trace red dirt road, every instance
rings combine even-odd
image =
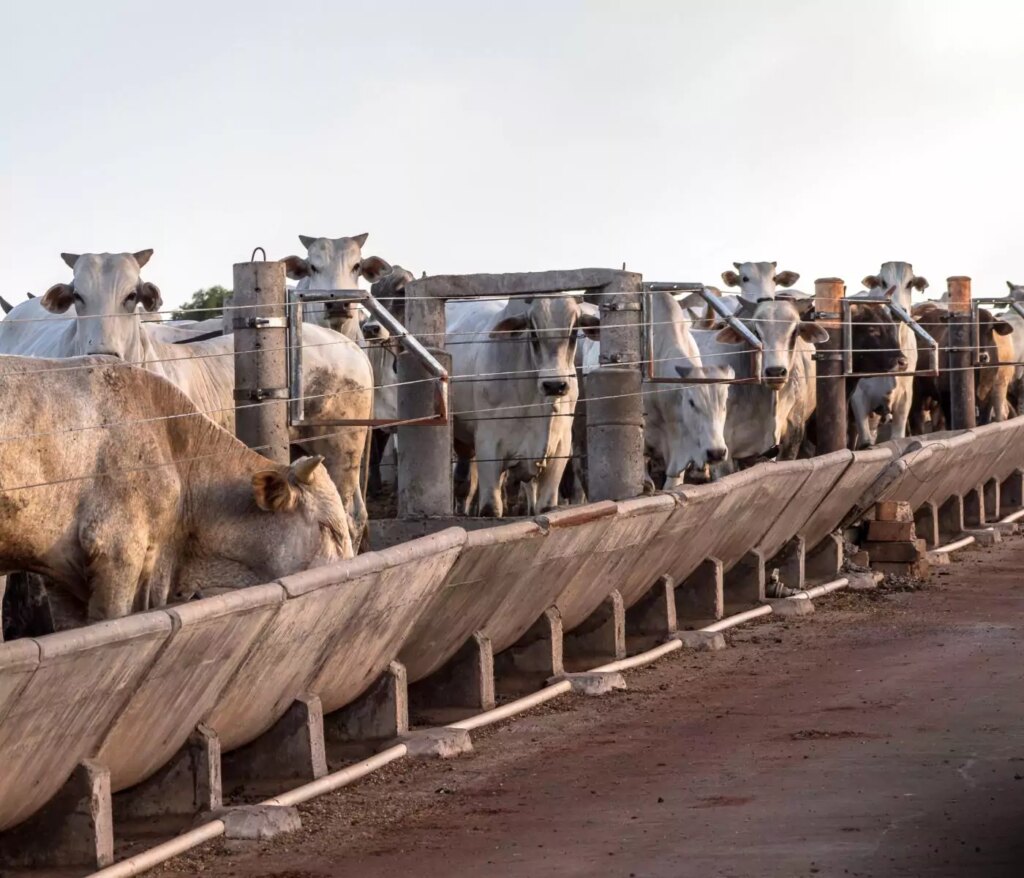
[[[366,782],[303,807],[304,830],[298,834],[237,851],[216,843],[165,866],[160,874],[291,878],[433,876],[609,876],[647,878],[806,876],[975,876],[987,878],[1024,875],[1024,541],[1014,538],[995,548],[967,554],[920,592],[841,594],[820,600],[815,616],[742,628],[731,635],[732,648],[722,653],[668,657],[655,667],[626,675],[631,691],[597,699],[571,698],[474,737],[476,753],[448,763],[399,763]]]

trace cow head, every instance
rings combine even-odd
[[[405,323],[405,287],[414,280],[412,273],[398,265],[395,266],[371,285],[371,294],[401,323]]]
[[[1014,325],[996,316],[989,310],[985,308],[980,308],[978,316],[978,335],[979,355],[983,365],[997,366],[1001,361],[999,350],[999,343],[997,337],[1010,335],[1014,330]]]
[[[1013,284],[1010,280],[1006,282],[1008,289],[1008,298],[1013,301],[1024,301],[1024,285]]]
[[[893,297],[894,301],[906,310],[910,310],[913,291],[923,292],[929,285],[927,280],[923,277],[915,276],[912,265],[905,262],[887,262],[882,264],[879,273],[865,277],[861,283],[870,291],[879,291],[894,288]]]
[[[391,270],[391,266],[379,257],[362,255],[362,248],[368,237],[368,232],[353,237],[329,238],[300,235],[299,240],[307,250],[306,257],[291,255],[282,260],[289,278],[299,281],[296,288],[312,290],[357,290],[360,277],[373,284]],[[324,305],[327,326],[346,333],[344,323],[349,320],[357,319],[358,307],[355,303],[329,302]],[[315,311],[315,305],[309,311]]]
[[[774,298],[778,287],[791,287],[799,278],[799,274],[792,271],[776,272],[777,262],[748,262],[742,263],[734,262],[735,271],[725,271],[721,276],[726,285],[732,287],[739,287],[741,297],[747,301],[754,303],[766,298]]]
[[[666,462],[666,489],[682,484],[687,474],[703,477],[710,466],[724,462],[729,456],[724,434],[727,411],[728,386],[725,382],[735,377],[731,367],[713,366],[703,367],[687,365],[674,368],[683,379],[697,377],[719,379],[722,383],[683,385],[674,392],[674,415],[665,426],[671,451],[670,457]]]
[[[852,327],[853,371],[858,374],[868,374],[906,371],[910,364],[900,346],[900,325],[895,321],[887,308],[876,306],[855,304],[851,309],[850,315]],[[893,286],[881,296],[864,296],[867,298],[890,302],[895,291]]]
[[[73,271],[73,282],[53,285],[41,299],[42,306],[52,313],[64,313],[74,306],[77,321],[75,329],[75,346],[77,355],[102,354],[113,355],[129,361],[141,360],[139,308],[152,312],[160,308],[162,301],[158,287],[141,279],[140,272],[152,256],[153,250],[144,250],[131,254],[62,254],[62,258]]]
[[[287,537],[266,542],[268,557],[264,560],[265,570],[259,571],[269,579],[311,567],[322,566],[353,555],[347,515],[336,487],[322,464],[324,457],[314,456],[299,459],[289,467],[278,467],[258,472],[252,476],[253,496],[258,509],[274,517],[268,524],[272,530],[275,524],[287,527]]]
[[[785,299],[763,300],[758,304],[751,317],[745,321],[763,343],[762,376],[765,384],[776,392],[784,387],[793,371],[795,357],[800,341],[817,345],[828,340],[829,336],[826,330],[817,324],[804,319],[795,302]],[[723,344],[737,344],[745,341],[732,327],[725,327],[718,332],[716,339]]]
[[[565,396],[576,379],[575,358],[577,336],[580,329],[593,340],[599,337],[600,318],[584,309],[575,296],[568,295],[530,297],[510,300],[490,332],[491,343],[508,344],[524,351],[529,364],[528,371],[534,374],[540,396],[554,399]]]

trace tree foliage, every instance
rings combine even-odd
[[[210,288],[197,290],[180,308],[172,313],[172,319],[204,320],[222,316],[223,306],[229,302],[232,296],[232,291],[216,284]]]

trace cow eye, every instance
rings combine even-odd
[[[79,293],[75,292],[73,294],[73,298],[76,303],[80,303],[84,304],[84,299]]]
[[[750,280],[748,276],[744,276],[743,275],[742,280],[745,283],[750,281],[748,280]]]
[[[695,410],[697,408],[693,399],[689,399],[689,404],[690,408]]]
[[[128,305],[132,304],[136,301],[137,295],[134,291],[126,296],[124,300],[124,304]]]
[[[361,269],[361,262],[358,262],[354,264],[353,268],[353,272],[354,272],[358,273]]]

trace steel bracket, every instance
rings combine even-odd
[[[266,388],[244,389],[236,388],[234,392],[234,398],[236,402],[254,401],[258,402],[266,400],[285,400],[289,399],[289,392],[288,388]]]
[[[232,326],[234,330],[247,329],[258,329],[287,328],[287,320],[283,317],[258,317],[250,316],[248,317],[235,317],[232,321]]]

